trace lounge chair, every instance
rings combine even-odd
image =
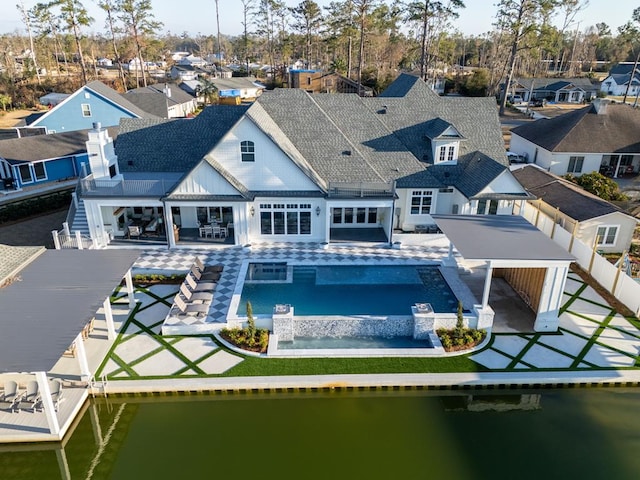
[[[209,309],[209,305],[200,303],[198,304],[191,303],[187,303],[181,298],[180,294],[177,294],[174,299],[174,303],[179,312],[176,316],[200,316],[208,314]]]
[[[199,302],[206,303],[210,303],[213,299],[213,294],[209,292],[203,291],[191,291],[184,282],[180,287],[180,293],[184,298],[185,302],[192,303]]]
[[[54,405],[55,411],[58,411],[59,403],[63,400],[62,395],[62,382],[59,380],[54,380],[50,382],[50,391],[52,400]]]
[[[208,266],[204,264],[198,256],[196,256],[194,262],[194,263],[196,267],[200,272],[204,274],[207,273],[221,273],[223,269],[223,265],[214,265]]]
[[[211,282],[197,282],[193,276],[187,274],[185,281],[191,292],[213,292],[217,286],[217,283]]]
[[[4,386],[4,391],[0,399],[0,409],[10,411],[12,412],[15,408],[15,405],[20,398],[20,394],[18,390],[18,384],[14,381],[5,381]]]
[[[31,409],[34,413],[36,410],[36,406],[40,403],[39,389],[38,384],[36,380],[32,380],[27,383],[26,394],[22,396],[16,407],[18,411]]]
[[[221,277],[220,273],[212,272],[204,273],[200,272],[194,263],[191,268],[189,273],[194,277],[196,281],[208,281],[217,282]]]
[[[142,233],[141,231],[141,227],[136,225],[130,225],[126,228],[128,228],[128,236],[130,240],[133,236],[138,238],[140,237]]]

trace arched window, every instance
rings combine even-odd
[[[242,141],[240,145],[241,147],[241,158],[242,162],[255,162],[255,151],[254,142],[250,141]]]

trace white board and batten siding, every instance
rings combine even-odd
[[[319,191],[318,187],[280,148],[249,119],[243,117],[225,136],[222,140],[210,154],[232,175],[250,191]],[[255,153],[255,162],[242,162],[240,146],[242,141],[250,141],[254,143]]]
[[[238,195],[241,193],[232,185],[206,161],[202,161],[198,166],[196,166],[174,191],[175,194],[191,194],[214,195]]]

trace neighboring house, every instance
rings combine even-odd
[[[155,118],[151,114],[139,108],[116,91],[99,81],[92,81],[67,97],[47,112],[30,120],[28,126],[33,128],[38,127],[43,127],[50,133],[91,129],[94,123],[98,122],[105,127],[118,125],[121,118]]]
[[[531,161],[557,175],[571,173],[577,175],[598,171],[609,174],[615,177],[624,174],[637,174],[640,166],[640,112],[629,105],[621,104],[610,104],[605,99],[595,99],[591,105],[550,119],[542,119],[516,127],[511,130],[510,151],[523,155]]]
[[[199,67],[201,68],[206,66],[207,62],[202,58],[191,55],[187,55],[177,60],[176,65],[184,66]]]
[[[2,181],[0,188],[15,190],[20,190],[26,187],[41,187],[73,179],[83,175],[83,164],[89,165],[86,143],[88,130],[77,131],[4,140],[0,140],[0,177]],[[117,129],[110,129],[111,135],[117,135]],[[86,170],[84,175],[90,172]]]
[[[299,88],[304,90],[309,93],[358,93],[358,83],[348,78],[335,73],[324,73],[320,71],[310,70],[292,70],[289,72],[291,88]],[[360,85],[361,96],[373,96],[373,89],[364,85]]]
[[[253,101],[261,95],[265,88],[265,87],[256,83],[256,78],[246,77],[236,77],[227,79],[220,78],[212,79],[211,82],[218,90],[220,97],[239,97],[241,101],[245,102],[249,101]]]
[[[514,96],[521,96],[524,102],[534,99],[543,100],[560,103],[582,103],[596,97],[598,90],[598,86],[592,84],[588,78],[572,78],[568,79],[550,78],[518,78],[513,80],[512,84],[507,93]],[[504,84],[500,87],[504,90]]]
[[[211,74],[204,69],[199,67],[185,65],[173,65],[170,70],[170,76],[173,80],[182,81],[197,80],[200,76],[207,77]]]
[[[624,212],[616,206],[590,193],[573,183],[550,173],[534,165],[529,165],[512,170],[513,176],[532,194],[539,200],[529,201],[533,206],[552,218],[558,224],[566,230],[575,234],[577,238],[587,245],[607,253],[628,251],[632,240],[637,220]]]
[[[230,69],[224,66],[217,65],[213,65],[213,74],[215,78],[224,79],[231,79],[233,76],[233,71]]]
[[[437,230],[432,214],[512,214],[515,200],[529,197],[509,171],[494,99],[488,98],[449,98],[437,96],[420,78],[402,74],[380,97],[364,98],[352,94],[312,95],[297,89],[282,89],[262,94],[252,105],[207,107],[197,118],[169,121],[126,119],[121,123],[116,149],[102,128],[89,133],[88,150],[99,154],[90,157],[93,175],[83,180],[78,196],[84,201],[91,235],[100,246],[110,243],[112,237],[126,240],[128,225],[142,216],[173,227],[156,240],[172,247],[190,243],[201,225],[217,221],[227,227],[228,241],[242,246],[254,242],[328,242],[355,238],[391,243],[393,231]]]
[[[160,83],[131,90],[125,93],[124,97],[133,104],[142,110],[156,117],[163,118],[179,118],[188,116],[196,110],[197,104],[195,97],[182,90],[175,84],[166,84]]]
[[[102,67],[111,67],[113,66],[113,62],[111,59],[105,58],[101,58],[96,61],[97,66]]]
[[[621,96],[626,94],[630,96],[636,96],[640,91],[640,68],[637,66],[634,72],[634,62],[623,62],[613,67],[610,71],[608,76],[602,81],[600,90],[608,95]]]
[[[40,97],[39,100],[40,104],[50,107],[53,107],[61,103],[72,94],[57,93],[53,92]]]

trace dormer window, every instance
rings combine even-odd
[[[255,149],[254,142],[250,141],[242,141],[240,145],[241,147],[241,158],[242,162],[255,162]]]
[[[425,139],[431,142],[431,151],[434,164],[445,163],[456,163],[460,153],[460,143],[466,140],[464,136],[449,122],[438,117],[425,123]]]

